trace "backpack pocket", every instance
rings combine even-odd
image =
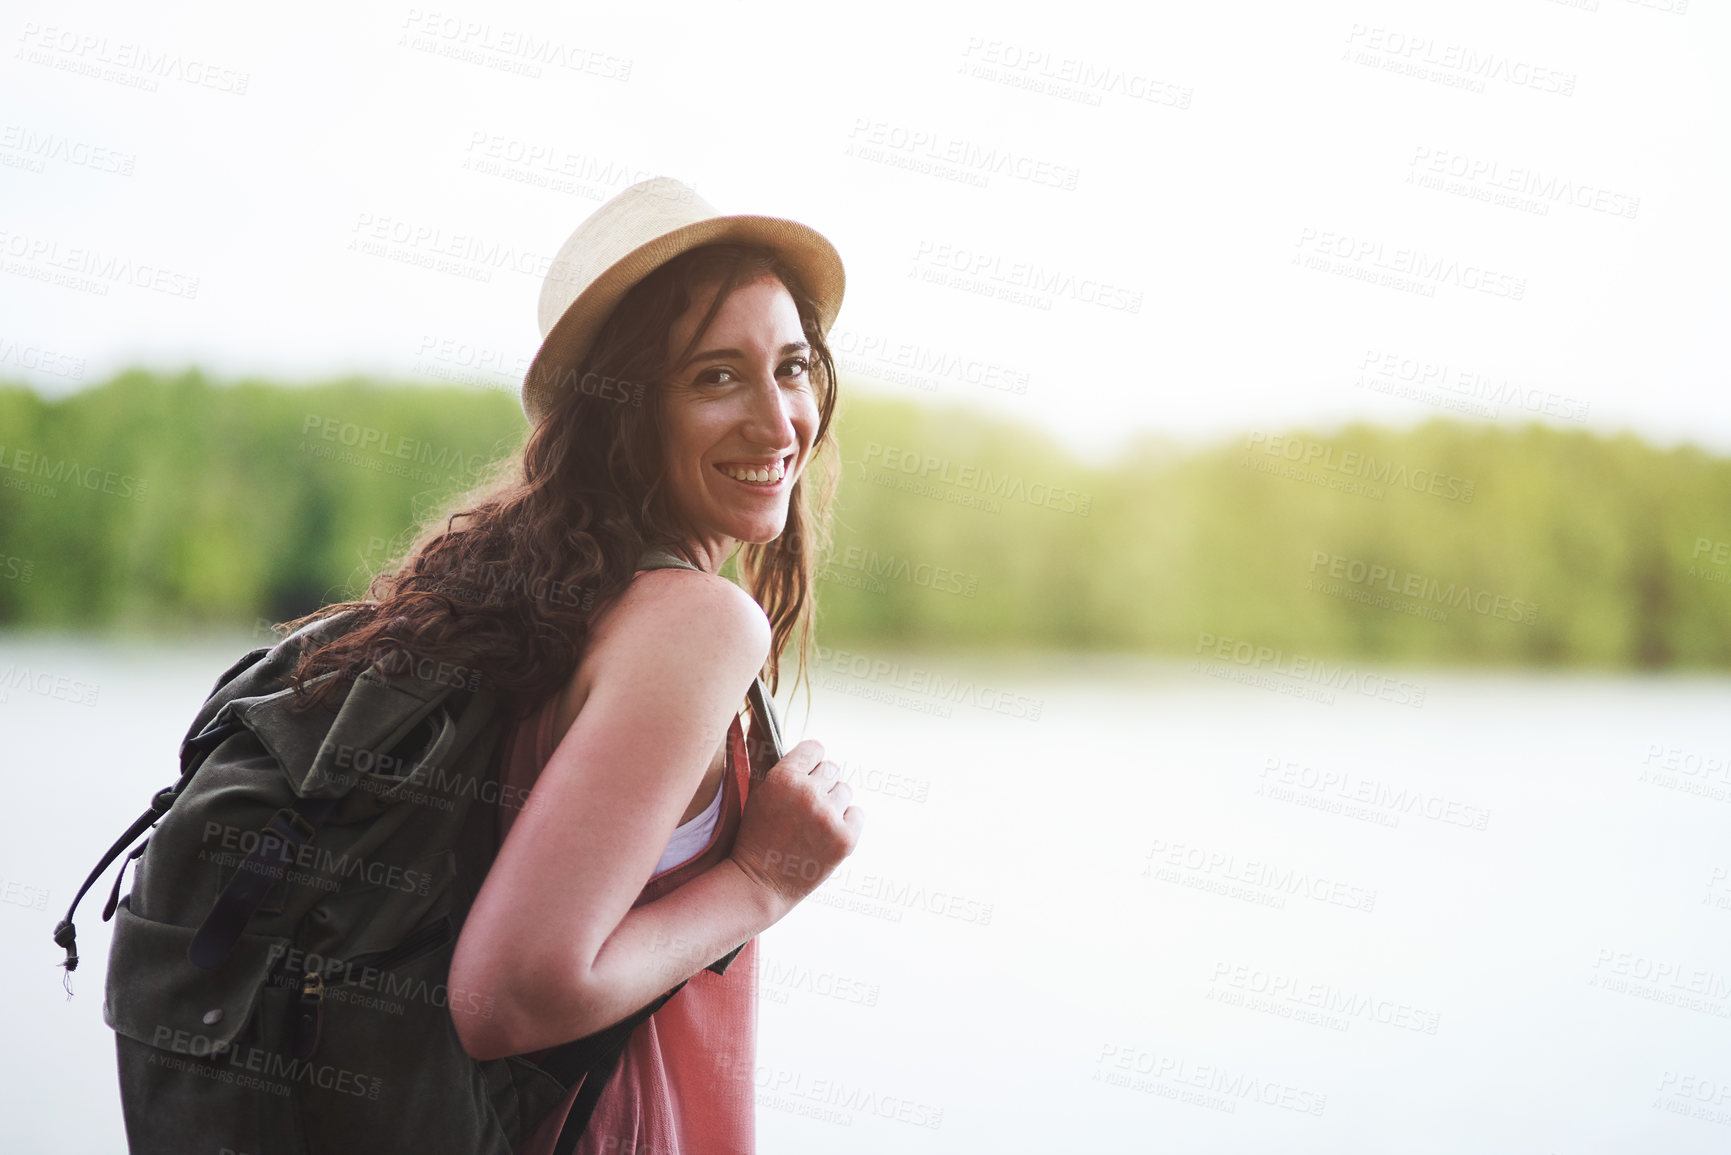
[[[231,957],[216,970],[204,970],[190,963],[187,951],[197,930],[149,920],[131,912],[129,897],[117,906],[105,988],[104,1021],[119,1034],[163,1050],[203,1059],[233,1049],[253,1018],[273,963],[290,947],[286,938],[241,933]]]
[[[282,1032],[275,1027],[289,1008],[276,991],[267,990],[269,971],[289,944],[284,938],[243,933],[225,964],[213,970],[200,969],[187,959],[195,929],[154,921],[131,912],[129,899],[117,907],[105,989],[104,1021],[116,1032],[124,1117],[130,1150],[137,1153],[233,1150],[250,1152],[299,1151],[299,1129],[290,1094],[295,1074],[280,1045]]]

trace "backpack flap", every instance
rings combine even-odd
[[[274,963],[289,949],[289,939],[242,933],[225,963],[215,970],[200,969],[187,960],[194,929],[151,920],[132,913],[128,899],[117,905],[105,990],[104,1020],[116,1033],[154,1048],[202,1059],[219,1058],[231,1051],[252,1019]]]
[[[422,769],[441,770],[455,749],[467,749],[492,717],[492,693],[461,694],[471,700],[459,727],[444,706],[457,695],[453,688],[419,680],[385,681],[373,668],[357,678],[329,726],[293,709],[289,690],[238,706],[238,715],[273,760],[296,797],[291,806],[277,811],[262,830],[247,860],[230,877],[192,940],[190,959],[200,967],[220,966],[237,935],[263,910],[282,911],[290,896],[282,889],[290,862],[298,864],[309,850],[318,858],[335,851],[343,862],[371,854],[426,807],[413,804],[430,775],[418,775]],[[325,824],[342,825],[367,822],[334,846],[318,837]],[[396,755],[396,745],[414,736],[427,744],[410,770],[411,751]],[[387,762],[392,768],[411,771],[401,777],[376,773]]]
[[[386,679],[370,669],[357,678],[335,715],[327,725],[309,725],[308,715],[296,708],[292,688],[236,706],[236,713],[279,764],[292,789],[302,798],[342,798],[358,780],[356,764],[397,745],[449,696],[453,688],[406,678]]]

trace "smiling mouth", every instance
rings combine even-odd
[[[717,463],[714,468],[732,480],[756,490],[772,492],[782,487],[790,471],[794,454],[790,454],[779,461],[768,465],[751,465],[735,463]]]

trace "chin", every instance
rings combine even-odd
[[[784,516],[781,521],[772,525],[760,523],[753,526],[741,526],[729,535],[741,543],[758,544],[767,544],[779,538],[785,531],[786,521]]]

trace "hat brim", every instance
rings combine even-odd
[[[792,265],[817,306],[819,330],[826,335],[836,319],[844,293],[845,276],[839,253],[825,237],[810,227],[784,218],[752,215],[717,216],[674,229],[634,249],[601,273],[570,303],[544,339],[527,372],[522,391],[523,409],[533,424],[553,410],[561,388],[575,386],[575,371],[605,321],[632,287],[657,268],[690,249],[712,243],[731,242],[761,245],[773,249]]]

